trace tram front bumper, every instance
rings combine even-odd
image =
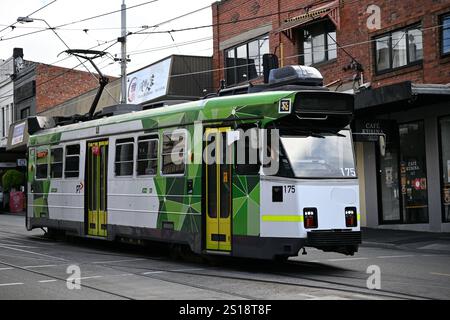
[[[341,230],[320,230],[316,231],[309,231],[307,234],[306,246],[317,248],[327,252],[337,252],[345,254],[352,255],[358,250],[358,246],[362,243],[362,235],[361,231]]]

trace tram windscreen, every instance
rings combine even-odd
[[[343,130],[336,134],[322,133],[306,136],[280,136],[284,151],[288,159],[295,177],[300,178],[356,178],[356,173],[354,155],[350,130]]]

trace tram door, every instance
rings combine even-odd
[[[207,210],[206,221],[206,250],[227,252],[231,251],[231,231],[232,173],[233,145],[229,146],[226,140],[227,133],[232,128],[207,128],[206,133],[207,138],[205,151],[210,159],[205,163],[206,169],[206,206]]]
[[[88,235],[106,237],[107,235],[107,178],[108,156],[108,141],[88,142],[86,180],[86,189],[88,210],[87,214],[88,228]]]

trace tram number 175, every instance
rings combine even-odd
[[[287,185],[289,186],[284,186],[284,193],[287,194],[295,194],[296,191],[295,186],[296,185]]]

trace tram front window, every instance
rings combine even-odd
[[[292,168],[293,174],[298,178],[356,178],[356,173],[353,149],[351,138],[351,132],[348,130],[341,130],[338,134],[322,133],[316,133],[308,135],[282,136],[281,139],[284,151]]]

